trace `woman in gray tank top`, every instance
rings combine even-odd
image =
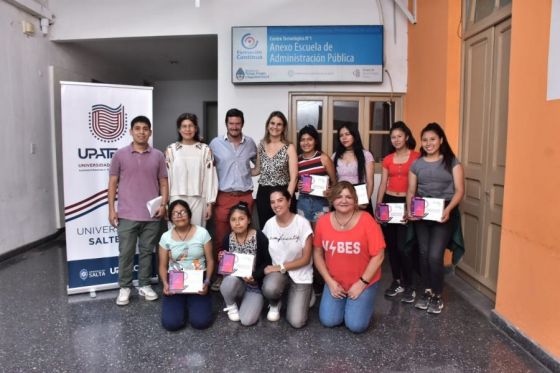
[[[415,304],[416,308],[435,314],[439,314],[443,308],[443,302],[441,298],[443,287],[444,267],[443,262],[444,252],[451,238],[455,226],[454,219],[450,219],[463,197],[464,193],[464,169],[455,156],[449,144],[442,128],[436,123],[430,123],[421,132],[421,157],[413,163],[410,169],[408,181],[407,204],[409,219],[415,220],[414,225],[419,247],[419,256],[421,276],[421,297]],[[411,213],[411,200],[415,196],[445,199],[445,207],[440,221],[416,220]]]

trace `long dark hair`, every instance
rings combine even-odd
[[[230,208],[228,214],[228,222],[231,218],[231,217],[235,211],[239,211],[243,213],[248,217],[250,223],[251,219],[251,212],[249,209],[248,203],[244,201],[239,201],[238,203]]]
[[[391,126],[389,135],[391,136],[392,132],[395,130],[399,130],[403,132],[407,138],[406,141],[406,145],[408,149],[413,150],[415,149],[416,145],[416,141],[411,131],[407,125],[402,121],[397,121]],[[392,144],[393,150],[395,150]]]
[[[443,157],[443,163],[445,168],[448,172],[452,173],[452,167],[453,161],[456,157],[449,144],[444,131],[438,123],[432,122],[434,123],[430,123],[423,128],[421,132],[421,138],[427,132],[433,132],[442,139],[442,142],[439,151]],[[428,155],[422,146],[420,150],[422,156]]]
[[[349,122],[345,122],[339,127],[338,132],[340,135],[340,132],[344,127],[348,130],[353,137],[354,141],[352,147],[352,149],[357,160],[358,181],[361,183],[365,182],[365,176],[366,172],[365,167],[365,158],[363,150],[363,146],[360,134],[358,130],[357,124]],[[336,169],[338,160],[338,159],[342,157],[346,149],[343,145],[340,140],[340,136],[337,136],[337,143],[334,160],[334,165]]]
[[[179,131],[181,127],[182,122],[185,120],[189,120],[195,125],[196,129],[195,135],[194,135],[193,139],[198,142],[200,142],[201,141],[200,136],[200,130],[198,124],[198,119],[196,115],[191,113],[183,113],[177,118],[176,122],[178,133],[178,140],[180,143],[183,139],[181,134]]]
[[[309,124],[305,126],[298,132],[297,141],[297,153],[298,155],[303,153],[302,149],[301,148],[300,143],[302,136],[306,134],[310,136],[314,139],[315,143],[315,145],[314,150],[317,151],[322,152],[321,147],[321,139],[318,132],[314,126]]]

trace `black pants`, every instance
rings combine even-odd
[[[270,198],[271,190],[276,187],[270,186],[259,185],[257,192],[256,201],[257,210],[259,222],[260,229],[263,229],[265,224],[270,218],[274,216],[274,213],[271,207]],[[295,196],[292,196],[290,206],[290,211],[297,214],[297,202]]]
[[[392,275],[394,280],[400,280],[402,287],[409,287],[413,286],[413,264],[412,253],[407,253],[405,248],[406,240],[407,226],[403,224],[389,224],[387,223],[382,225],[382,228],[386,245],[386,251],[388,254]],[[383,198],[383,203],[406,203],[406,197],[398,197],[385,194]]]
[[[451,219],[444,223],[432,221],[418,221],[414,223],[419,249],[420,272],[423,289],[431,289],[436,295],[440,295],[443,289],[444,267],[443,261],[445,248],[448,246],[453,230],[453,226]]]

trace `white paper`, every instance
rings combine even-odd
[[[360,184],[354,186],[358,199],[358,204],[361,205],[369,203],[369,197],[367,194],[367,189],[366,184]]]
[[[549,41],[548,66],[547,89],[547,100],[551,100],[560,99],[560,23],[560,0],[552,0]]]
[[[309,194],[312,195],[316,196],[323,197],[325,196],[325,192],[327,189],[329,185],[329,178],[328,176],[320,175],[310,175],[311,177],[311,190]]]
[[[421,220],[428,220],[440,222],[441,220],[444,208],[444,203],[445,203],[444,199],[432,198],[423,198],[425,201],[425,215]]]
[[[197,293],[203,290],[203,282],[204,270],[184,270],[184,290],[180,293]]]
[[[147,202],[146,206],[149,212],[150,216],[150,217],[154,217],[161,205],[162,200],[162,196],[159,196]]]
[[[404,220],[405,212],[405,204],[403,203],[386,203],[389,207],[389,219],[388,223],[393,224],[406,224],[406,221],[402,221]]]
[[[255,256],[251,254],[234,253],[236,257],[235,259],[234,270],[231,274],[232,276],[241,277],[251,277],[253,272],[254,264],[254,260]]]

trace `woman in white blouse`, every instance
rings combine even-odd
[[[218,187],[217,173],[214,164],[212,153],[208,145],[201,142],[199,132],[198,120],[196,115],[189,113],[184,113],[179,116],[177,120],[178,141],[168,146],[165,153],[168,170],[170,203],[180,198],[188,203],[192,212],[192,223],[196,225],[205,226],[207,220],[211,218],[212,206],[216,199]]]

